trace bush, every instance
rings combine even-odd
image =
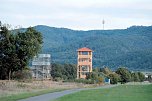
[[[59,77],[55,77],[53,80],[57,82],[63,80]]]
[[[31,74],[30,70],[23,70],[21,71],[21,70],[13,73],[13,79],[20,81],[26,82],[30,82],[32,78],[32,74]]]
[[[84,79],[76,79],[75,82],[79,83],[90,84],[94,84],[96,82],[94,80],[88,79],[90,80]]]
[[[98,77],[97,82],[99,85],[103,83],[104,83],[104,79],[102,77]]]

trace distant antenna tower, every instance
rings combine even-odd
[[[103,26],[103,31],[104,29],[105,20],[103,18],[102,22]]]

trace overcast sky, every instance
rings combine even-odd
[[[19,26],[26,27],[38,25],[46,25],[54,27],[63,27],[73,29],[83,30],[102,29],[102,22],[103,18],[105,21],[105,29],[123,29],[133,25],[141,25],[148,26],[152,25],[152,0],[0,0],[0,20],[4,23],[8,23],[14,26],[21,25]]]

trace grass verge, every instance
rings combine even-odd
[[[18,100],[27,98],[40,95],[48,93],[57,92],[62,91],[67,89],[46,89],[48,90],[44,90],[33,92],[29,92],[18,94],[14,94],[9,96],[1,97],[0,96],[0,101],[17,101]]]
[[[152,85],[121,85],[123,86],[119,86],[112,88],[101,89],[91,90],[81,91],[73,94],[67,95],[64,96],[55,100],[56,101],[151,101],[152,99]]]

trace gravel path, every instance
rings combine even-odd
[[[26,99],[20,100],[18,101],[52,101],[57,98],[61,97],[65,95],[70,94],[83,90],[95,89],[104,88],[109,88],[117,86],[118,85],[104,85],[106,86],[102,86],[94,88],[84,88],[76,89],[66,90],[59,92],[50,93],[41,95],[39,96],[31,97]]]

